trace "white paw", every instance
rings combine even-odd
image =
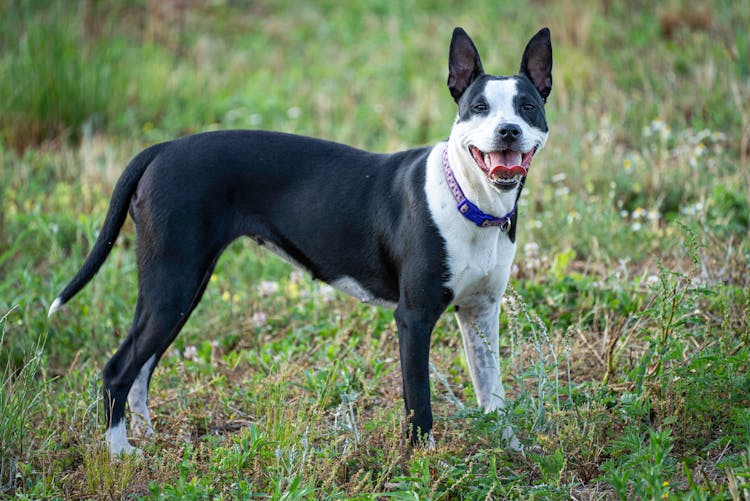
[[[426,448],[429,450],[434,450],[436,447],[436,445],[434,437],[432,431],[430,431],[427,438],[426,443]]]
[[[502,437],[505,442],[507,448],[512,451],[520,454],[525,457],[524,446],[517,437],[510,426],[506,426],[502,433]]]
[[[144,419],[139,415],[131,417],[130,425],[131,435],[134,437],[146,439],[151,438],[154,434],[154,430],[150,421],[150,419]]]
[[[142,450],[131,445],[127,438],[124,421],[122,421],[117,425],[106,430],[105,437],[106,443],[109,449],[111,458],[115,458],[127,455],[143,456]]]

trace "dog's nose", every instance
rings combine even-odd
[[[501,140],[510,142],[515,140],[519,138],[522,133],[520,126],[510,123],[504,123],[499,126],[497,130],[498,135]]]

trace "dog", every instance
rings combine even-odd
[[[124,419],[127,401],[130,410],[132,435],[148,437],[154,433],[147,404],[148,387],[154,369],[199,302],[221,252],[234,240],[245,235],[322,281],[362,301],[395,308],[405,405],[409,423],[405,432],[412,445],[434,446],[428,362],[431,333],[440,315],[453,304],[479,406],[488,412],[504,408],[505,395],[499,372],[499,313],[516,249],[518,202],[533,158],[545,145],[548,133],[544,107],[552,85],[552,47],[547,27],[531,37],[522,55],[519,73],[512,76],[485,75],[475,43],[462,28],[455,28],[449,47],[448,88],[457,105],[457,115],[448,139],[435,145],[388,154],[375,154],[325,140],[268,131],[229,130],[201,133],[151,146],[133,158],[117,182],[103,226],[82,267],[50,306],[49,317],[91,281],[108,255],[129,212],[135,223],[137,240],[138,294],[132,329],[103,369],[103,394],[107,427],[105,438],[112,456],[139,452],[128,440]],[[522,447],[508,424],[501,432],[511,450]]]

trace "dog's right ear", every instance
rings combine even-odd
[[[453,33],[449,53],[449,74],[447,84],[451,94],[456,102],[472,82],[478,77],[484,73],[478,52],[473,42],[467,33],[462,28],[456,27]]]

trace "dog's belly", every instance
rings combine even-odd
[[[365,303],[393,309],[397,306],[394,302],[384,299],[376,297],[373,293],[364,288],[358,281],[351,277],[347,276],[344,276],[330,282],[330,285],[340,291]]]
[[[351,276],[343,275],[338,278],[326,282],[334,288],[364,303],[394,309],[397,303],[379,297],[375,294],[364,287],[361,283]],[[269,250],[285,261],[306,272],[311,273],[308,269],[294,259],[280,247],[270,242],[264,242],[259,245]]]

